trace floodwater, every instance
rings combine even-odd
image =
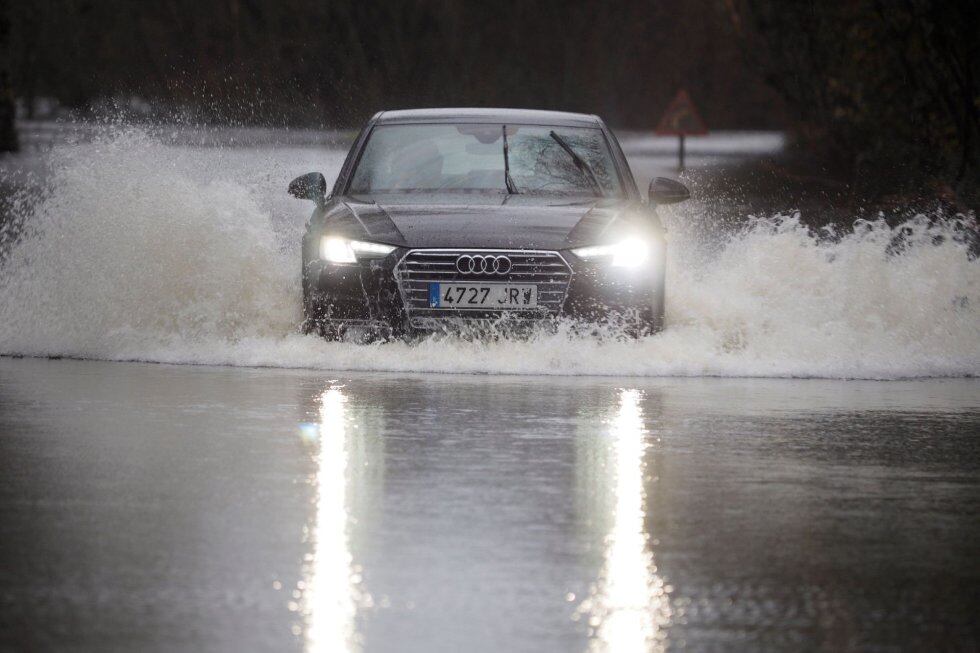
[[[973,379],[894,381],[545,377],[348,373],[4,358],[0,368],[0,649],[364,651],[971,650],[980,643],[976,619],[980,520],[980,381]]]
[[[965,236],[977,228],[973,218],[912,215],[896,226],[869,214],[854,230],[816,234],[793,214],[761,217],[732,232],[712,223],[716,208],[729,198],[703,195],[693,183],[695,200],[661,210],[668,232],[666,271],[666,332],[640,340],[578,338],[564,331],[525,342],[472,343],[449,341],[362,347],[300,335],[300,241],[312,206],[285,194],[289,179],[314,169],[333,180],[345,156],[343,150],[295,146],[201,147],[137,128],[106,127],[94,139],[1,160],[0,185],[40,187],[40,192],[13,194],[0,227],[0,354],[78,357],[111,360],[382,371],[634,376],[816,377],[884,379],[980,375],[980,265]],[[779,138],[734,134],[692,148],[691,164],[711,167],[713,159],[697,149],[747,157],[779,147]],[[667,174],[662,141],[636,137],[625,142],[641,186],[654,174]]]
[[[413,344],[330,343],[300,333],[299,239],[311,207],[283,192],[291,177],[316,169],[333,178],[345,152],[301,142],[259,132],[198,143],[199,134],[107,126],[0,163],[0,393],[0,650],[535,651],[977,650],[980,533],[980,265],[965,234],[976,228],[974,217],[912,215],[899,225],[868,216],[849,231],[814,233],[789,209],[725,231],[712,221],[722,197],[702,197],[693,174],[694,200],[662,211],[668,229],[666,330],[644,339],[584,338],[565,328],[523,340],[434,338]],[[692,167],[771,154],[782,145],[779,135],[735,134],[691,145]],[[669,174],[669,143],[636,135],[624,144],[641,186],[654,174]]]

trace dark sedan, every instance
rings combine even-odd
[[[380,112],[367,123],[351,149],[329,196],[321,173],[306,174],[290,183],[290,194],[317,203],[302,244],[305,330],[333,338],[351,334],[393,336],[470,327],[538,325],[569,319],[579,322],[621,324],[629,334],[647,334],[663,327],[665,238],[654,206],[688,199],[687,188],[663,177],[651,182],[648,202],[643,201],[615,136],[597,116],[559,112],[488,109],[436,109]]]

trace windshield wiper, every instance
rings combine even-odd
[[[552,130],[549,135],[553,139],[569,154],[578,170],[579,170],[589,183],[598,196],[604,197],[605,194],[593,170],[585,160],[574,151],[565,139]]]
[[[518,194],[518,191],[510,174],[509,161],[509,148],[506,129],[506,125],[502,125],[503,147],[503,152],[505,171],[505,183],[509,194]]]

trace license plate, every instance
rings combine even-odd
[[[429,308],[486,309],[502,309],[511,310],[532,309],[537,307],[537,285],[523,285],[492,283],[486,284],[451,283],[429,283]]]

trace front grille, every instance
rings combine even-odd
[[[429,284],[433,282],[480,282],[533,284],[537,285],[538,311],[514,311],[527,318],[558,315],[561,311],[573,272],[561,255],[553,251],[515,250],[450,250],[422,249],[410,251],[396,266],[394,272],[410,322],[414,325],[428,324],[435,318],[493,319],[501,315],[501,311],[466,309],[430,308],[428,301]],[[507,274],[482,273],[462,274],[456,268],[457,258],[466,254],[476,256],[507,256],[513,265]]]

